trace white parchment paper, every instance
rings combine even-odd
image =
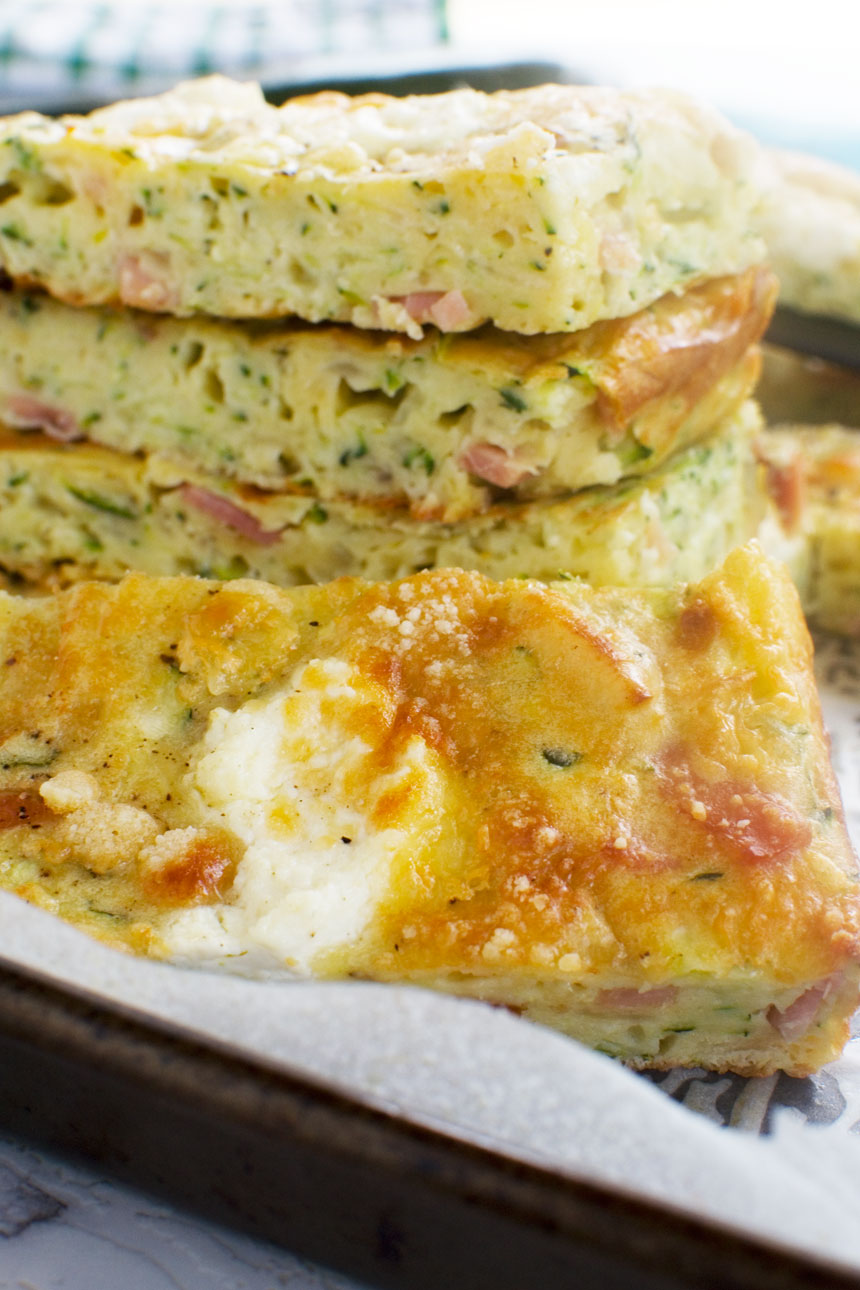
[[[750,1079],[686,1070],[644,1078],[556,1034],[484,1005],[409,989],[360,983],[321,984],[260,982],[189,971],[112,952],[5,893],[0,893],[0,950],[5,959],[222,1040],[336,1086],[367,1103],[468,1140],[638,1195],[860,1271],[860,1032],[841,1059],[811,1079]],[[860,838],[860,645],[830,640],[819,643],[818,664],[824,707],[855,845]]]

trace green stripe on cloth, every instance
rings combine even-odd
[[[205,75],[217,70],[213,57],[213,45],[215,36],[224,16],[222,8],[213,8],[208,15],[201,42],[196,52],[193,56],[192,69],[195,75]]]
[[[328,57],[354,62],[356,75],[380,53],[424,54],[449,39],[445,0],[259,0],[246,3],[235,0],[107,0],[0,0],[0,101],[4,111],[68,102],[120,99],[126,90],[153,94],[184,78],[214,71],[276,83],[302,78],[303,66]]]
[[[97,7],[92,13],[90,19],[77,44],[70,53],[66,61],[66,65],[70,74],[74,80],[80,80],[90,68],[91,62],[88,53],[91,40],[105,25],[109,21],[110,10],[108,5],[104,4]]]

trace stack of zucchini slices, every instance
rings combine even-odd
[[[661,585],[702,576],[757,529],[764,503],[752,447],[758,416],[749,399],[760,366],[756,343],[770,316],[775,288],[753,228],[755,149],[720,118],[679,95],[551,86],[487,96],[469,89],[427,98],[317,96],[273,108],[254,87],[212,77],[161,95],[58,121],[26,113],[0,125],[0,260],[8,287],[0,303],[0,568],[18,583],[52,588],[90,577],[116,579],[125,571],[261,577],[285,586],[347,574],[386,579],[440,564],[473,568],[491,576],[581,576],[598,584]]]

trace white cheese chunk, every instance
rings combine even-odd
[[[200,760],[190,774],[203,802],[204,816],[234,832],[247,847],[228,904],[178,912],[167,924],[165,937],[171,953],[190,958],[248,954],[254,961],[310,972],[318,955],[356,942],[370,923],[391,882],[395,863],[421,844],[428,816],[441,810],[443,787],[438,757],[418,735],[410,735],[381,769],[391,725],[391,702],[380,686],[338,658],[303,664],[286,689],[231,713],[219,708],[212,713]]]

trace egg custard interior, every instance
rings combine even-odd
[[[74,581],[120,578],[129,570],[158,575],[194,574],[222,579],[250,576],[283,586],[325,582],[344,574],[381,581],[436,567],[470,568],[496,579],[527,576],[549,581],[574,574],[593,584],[655,586],[699,579],[722,562],[729,550],[755,536],[768,507],[755,452],[761,421],[755,403],[748,401],[704,442],[691,445],[642,477],[535,502],[500,502],[484,514],[452,525],[418,520],[403,508],[361,504],[342,499],[321,504],[318,499],[236,488],[229,480],[168,462],[156,454],[137,456],[86,443],[58,444],[37,433],[0,430],[0,569],[13,585],[55,590]]]
[[[84,583],[48,599],[1,598],[0,883],[116,946],[174,960],[242,970],[411,982],[506,1005],[638,1066],[806,1072],[834,1056],[845,1039],[860,980],[860,891],[820,721],[807,633],[788,577],[751,545],[698,585],[662,590],[593,589],[582,583],[492,582],[478,573],[442,569],[379,585],[352,579],[288,590],[258,583],[130,576],[117,586]]]
[[[0,292],[0,420],[13,427],[42,430],[56,441],[88,440],[125,452],[157,454],[178,469],[208,472],[239,486],[329,500],[344,499],[408,508],[414,519],[452,522],[479,515],[501,499],[528,501],[649,474],[677,450],[706,438],[750,396],[761,365],[755,342],[768,325],[777,285],[767,270],[754,269],[667,296],[626,318],[596,324],[580,333],[523,338],[489,329],[460,336],[432,333],[419,342],[341,327],[315,327],[290,321],[262,325],[206,318],[174,319],[130,310],[73,308],[36,292]]]

